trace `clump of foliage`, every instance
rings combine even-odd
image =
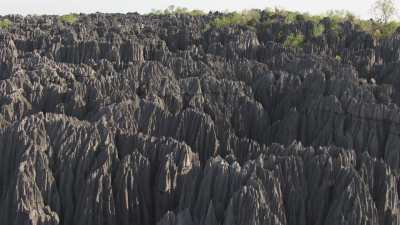
[[[392,21],[382,25],[379,34],[380,36],[378,37],[382,38],[386,38],[392,36],[395,32],[400,26],[400,23]]]
[[[358,19],[357,18],[355,15],[348,11],[344,10],[330,10],[323,14],[323,17],[328,18],[330,19],[331,23],[330,29],[338,34],[340,33],[341,29],[341,24],[346,21],[354,22]]]
[[[78,20],[78,16],[75,14],[69,14],[65,15],[62,15],[60,18],[61,21],[65,23],[72,24],[76,23]]]
[[[392,0],[377,0],[372,7],[372,11],[376,17],[376,21],[371,20],[365,21],[367,20],[358,20],[355,22],[358,28],[363,31],[370,33],[375,39],[387,38],[393,35],[400,26],[400,22],[392,21],[392,19],[397,12],[394,1]]]
[[[219,28],[232,25],[248,25],[253,26],[259,21],[260,17],[260,12],[257,10],[243,10],[245,11],[238,12],[234,12],[225,14],[222,16],[215,18],[210,24],[211,27]]]
[[[0,29],[9,29],[11,27],[12,23],[9,19],[5,18],[7,19],[1,19],[0,22]]]
[[[195,9],[188,12],[188,14],[192,16],[202,16],[207,14],[201,10]]]
[[[352,13],[350,11],[344,10],[330,10],[323,14],[324,17],[327,17],[331,19],[334,23],[338,23],[346,21],[354,21],[356,18],[356,16]]]
[[[313,23],[318,23],[325,17],[322,15],[312,15],[308,13],[305,13],[301,15],[306,19],[304,20],[315,22]]]
[[[281,8],[275,7],[275,9],[273,11],[273,16],[278,17],[276,16],[282,17],[284,18],[284,22],[287,24],[289,24],[293,23],[297,20],[297,16],[301,14],[298,12],[289,11]]]
[[[203,31],[205,31],[212,27],[216,28],[220,28],[233,25],[247,26],[252,29],[256,29],[258,33],[263,33],[270,28],[273,24],[278,23],[278,25],[288,25],[293,24],[299,21],[310,21],[315,24],[312,31],[313,37],[319,37],[323,35],[326,29],[333,31],[339,35],[342,34],[342,24],[347,21],[352,23],[360,31],[370,33],[375,39],[390,37],[396,30],[400,26],[400,22],[390,21],[393,11],[390,5],[393,0],[377,0],[376,7],[380,13],[381,17],[378,21],[360,19],[350,12],[345,10],[334,10],[318,15],[313,15],[306,13],[294,12],[279,8],[271,9],[267,8],[262,12],[259,10],[246,10],[238,12],[226,12],[212,19],[210,23],[206,25]],[[164,10],[152,10],[151,15],[174,15],[185,14],[195,16],[199,16],[206,15],[202,10],[191,10],[181,7],[176,7],[172,5]],[[291,35],[287,41],[284,35],[278,35],[277,40],[281,41],[285,40],[289,45],[303,42],[304,37],[297,35]],[[61,20],[70,23],[76,22],[76,16],[72,15],[62,16]],[[329,27],[324,26],[321,22],[326,16],[331,22]]]
[[[373,21],[367,21],[359,20],[361,21],[357,21],[356,25],[358,29],[366,32],[372,35],[375,39],[387,38],[393,35],[398,28],[400,27],[400,23],[394,21],[386,23],[377,22]]]
[[[395,6],[395,2],[392,0],[377,0],[374,4],[372,8],[372,11],[375,15],[378,21],[383,23],[386,24],[391,20],[396,13],[397,10]]]
[[[190,10],[188,8],[182,7],[176,7],[172,5],[167,8],[168,9],[162,10],[160,10],[152,9],[152,13],[151,11],[150,15],[175,15],[184,14],[194,16],[201,16],[206,14],[206,13],[198,9]]]
[[[293,33],[289,35],[283,44],[286,47],[302,47],[302,46],[304,43],[304,35],[300,34],[297,34]]]
[[[307,21],[311,21],[317,23],[318,23],[326,16],[322,15],[313,15],[308,13],[304,13],[295,11],[290,11],[283,9],[279,8],[271,9],[267,8],[266,10],[271,12],[271,16],[276,17],[284,17],[284,22],[287,24],[291,24],[297,21],[300,17]]]
[[[341,60],[342,62],[342,57],[340,55],[336,55],[335,58],[336,60],[340,62]]]
[[[400,27],[400,22],[390,21],[388,20],[393,16],[388,16],[389,12],[383,13],[381,14],[386,14],[386,16],[382,16],[382,18],[377,21],[371,20],[364,20],[357,17],[353,14],[347,11],[341,10],[335,10],[333,11],[329,11],[326,13],[326,17],[330,18],[332,22],[332,30],[339,32],[340,28],[340,24],[346,21],[353,23],[358,30],[371,34],[374,38],[378,39],[390,37],[396,30],[396,29]],[[378,4],[384,4],[381,2],[387,0],[383,0]]]
[[[323,32],[324,34],[325,28],[322,24],[319,23],[317,24],[313,27],[313,35],[314,37],[318,37],[322,36]]]

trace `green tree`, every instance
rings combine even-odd
[[[377,0],[374,4],[372,8],[372,10],[376,17],[378,21],[379,21],[386,24],[394,17],[397,11],[395,4],[396,3],[392,0]]]

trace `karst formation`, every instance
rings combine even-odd
[[[13,23],[6,29],[0,29],[0,225],[6,225],[400,225],[399,177],[400,165],[400,29],[389,36],[377,38],[347,19],[335,25],[328,16],[316,22],[299,15],[290,23],[282,16],[260,11],[261,18],[250,25],[211,26],[212,20],[225,15],[215,12],[198,16],[186,14],[79,14],[75,23],[63,22],[59,16],[4,16]],[[301,34],[304,39],[300,47],[284,43],[293,34]],[[318,25],[324,28],[320,35],[313,32]]]

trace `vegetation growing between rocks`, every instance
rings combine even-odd
[[[323,14],[323,17],[327,17],[331,19],[333,22],[334,23],[340,23],[346,21],[355,21],[353,20],[357,17],[355,15],[348,11],[344,10],[330,10]]]
[[[318,37],[322,36],[323,32],[324,34],[325,28],[322,24],[316,24],[318,25],[314,26],[313,31],[313,35],[314,37]]]
[[[182,7],[176,7],[172,5],[167,8],[168,9],[163,10],[157,9],[159,10],[154,9],[148,14],[151,15],[175,15],[184,14],[194,16],[201,16],[206,15],[206,13],[198,9],[190,10],[188,8]]]
[[[11,27],[12,23],[9,19],[1,19],[0,22],[0,29],[9,29]]]
[[[364,20],[359,18],[350,12],[345,10],[332,10],[319,15],[314,15],[307,13],[303,13],[277,8],[271,9],[267,7],[264,11],[256,9],[246,10],[238,12],[227,12],[221,13],[212,19],[209,23],[205,25],[204,31],[214,28],[221,28],[234,25],[246,26],[260,33],[265,31],[275,23],[283,23],[288,26],[304,21],[314,23],[311,33],[313,37],[319,37],[323,35],[327,28],[321,21],[328,18],[330,21],[329,29],[339,35],[342,31],[342,25],[346,22],[352,23],[359,31],[369,33],[376,39],[388,38],[400,27],[400,23],[395,21],[387,21],[394,16],[392,14],[392,9],[386,10],[389,7],[382,7],[389,5],[381,3],[381,8],[374,6],[380,17],[388,19]],[[149,15],[180,15],[203,16],[208,14],[200,10],[192,10],[182,7],[176,7],[172,5],[163,10],[157,10],[153,9]],[[292,40],[296,43],[302,43],[307,41],[302,33],[303,38],[293,35],[290,37],[285,36],[277,37],[277,40],[285,41],[286,40]],[[75,23],[77,19],[73,14],[62,16],[61,20],[71,24]],[[390,0],[381,0],[386,2]],[[299,42],[302,38],[303,40]]]
[[[290,34],[285,41],[284,44],[285,47],[293,47],[297,48],[298,47],[302,47],[302,44],[303,46],[305,40],[304,35],[300,34]]]
[[[66,14],[68,15],[64,15],[60,17],[60,20],[65,23],[72,24],[76,23],[78,19],[78,16],[75,14]]]
[[[292,12],[287,10],[277,9],[271,10],[267,9],[270,18],[275,18],[279,19],[283,18],[285,24],[289,25],[298,22],[300,17],[305,21],[313,22],[315,25],[313,29],[313,36],[318,37],[322,35],[325,30],[325,26],[320,22],[325,18],[329,18],[331,22],[331,29],[340,34],[341,24],[347,21],[353,23],[361,31],[367,32],[377,39],[390,37],[400,26],[400,22],[394,21],[386,22],[360,19],[350,12],[342,10],[333,10],[320,15],[311,15],[307,13]],[[274,19],[272,19],[265,21],[260,21],[260,12],[256,10],[248,10],[248,11],[239,13],[235,12],[224,15],[215,19],[210,23],[211,27],[218,27],[218,28],[231,25],[244,25],[255,26],[260,25],[267,26],[272,24]]]
[[[225,14],[222,16],[215,18],[210,24],[211,27],[220,28],[227,26],[234,25],[245,25],[254,26],[259,22],[260,18],[260,14],[259,10],[243,10],[245,11],[237,12],[233,12]]]
[[[377,22],[373,21],[364,21],[360,20],[356,22],[355,21],[356,26],[361,30],[371,34],[374,38],[378,39],[387,38],[393,35],[398,28],[400,27],[400,23],[394,21],[386,23]]]
[[[73,26],[61,22],[59,16],[7,16],[12,22],[12,29],[0,31],[0,73],[1,85],[0,156],[0,218],[1,224],[95,225],[110,224],[172,225],[185,224],[306,224],[397,225],[400,220],[399,206],[400,136],[399,120],[400,108],[399,57],[400,47],[396,36],[377,42],[364,29],[355,18],[336,22],[328,18],[292,13],[264,11],[256,11],[260,19],[243,22],[243,26],[233,26],[201,32],[205,25],[226,15],[218,12],[198,17],[184,15],[144,16],[137,14],[81,14]]]

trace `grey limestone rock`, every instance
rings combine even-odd
[[[261,10],[261,22],[252,27],[235,25],[220,28],[206,26],[221,13],[216,12],[201,16],[181,14],[156,15],[122,14],[80,14],[75,24],[61,22],[59,16],[5,16],[14,22],[8,30],[0,30],[0,225],[308,225],[400,225],[400,124],[399,34],[379,40],[346,21],[341,24],[341,36],[334,32],[329,17],[322,20],[325,30],[318,39],[312,36],[312,30],[317,24],[302,17],[289,24]],[[293,32],[303,33],[306,40],[302,49],[283,46],[283,38]],[[339,53],[343,60],[335,58]]]

